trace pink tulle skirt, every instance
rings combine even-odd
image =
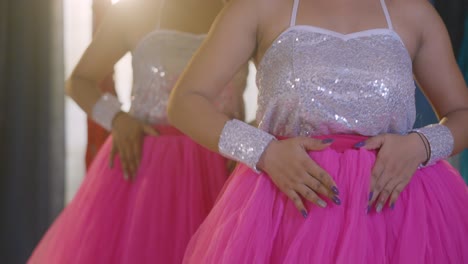
[[[212,207],[216,198],[228,176],[225,158],[202,147],[172,127],[156,127],[162,134],[157,137],[146,137],[144,141],[142,161],[134,182],[124,181],[120,162],[117,158],[113,169],[109,168],[109,156],[111,148],[111,139],[107,140],[89,170],[78,192],[72,201],[55,221],[34,251],[28,263],[55,264],[68,264],[79,263],[87,264],[122,263],[133,264],[156,263],[181,263],[189,239],[197,229]]]
[[[332,137],[335,141],[330,148],[319,152],[311,152],[310,157],[331,174],[338,186],[343,204],[339,206],[328,201],[328,207],[324,209],[306,201],[309,217],[305,220],[292,203],[273,183],[266,174],[258,175],[244,165],[238,166],[232,175],[213,209],[190,242],[183,263],[230,263],[234,264],[249,263],[392,263],[458,263],[468,263],[468,189],[458,172],[445,161],[440,161],[435,165],[418,170],[396,203],[393,210],[387,207],[380,213],[373,211],[366,212],[369,194],[370,173],[376,158],[376,152],[351,147],[365,137],[341,135]]]

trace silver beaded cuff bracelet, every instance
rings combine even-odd
[[[117,113],[121,111],[121,105],[122,105],[119,101],[117,97],[109,93],[104,93],[96,103],[92,110],[92,119],[104,128],[109,131],[112,129],[112,123],[113,119]]]
[[[433,124],[425,127],[413,130],[413,131],[424,135],[427,140],[429,144],[430,150],[430,157],[424,166],[434,165],[438,160],[444,159],[450,156],[453,150],[454,146],[454,141],[453,136],[449,128],[443,125],[439,124]]]
[[[265,131],[256,128],[238,120],[234,119],[227,122],[226,123],[222,131],[219,142],[218,147],[221,154],[228,158],[244,163],[258,173],[260,172],[256,166],[261,156],[270,142],[276,138]]]

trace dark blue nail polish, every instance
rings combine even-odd
[[[338,198],[340,197],[334,196],[332,199],[335,204],[340,205],[341,205],[341,200]]]
[[[353,146],[356,148],[360,148],[364,146],[365,145],[365,141],[362,141],[357,143]]]
[[[308,215],[306,211],[305,210],[301,210],[301,213],[304,218],[307,218]]]
[[[369,194],[369,199],[367,200],[371,201],[373,197],[373,194],[375,193],[371,192]]]
[[[322,143],[325,144],[331,143],[335,140],[333,139],[330,138],[322,140]]]
[[[337,195],[339,194],[339,191],[337,187],[336,186],[332,186],[334,187],[331,187],[332,192]]]
[[[390,207],[393,211],[395,207],[395,203],[392,203]]]
[[[371,206],[368,205],[366,208],[366,214],[370,214],[369,213],[371,209]]]

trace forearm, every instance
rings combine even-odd
[[[71,97],[80,107],[84,111],[85,111],[88,116],[92,116],[92,112],[93,108],[102,95],[97,86],[97,83],[93,81],[87,80],[86,79],[74,76],[71,76],[66,83],[66,91],[67,95]]]
[[[192,93],[188,93],[183,96],[173,95],[169,108],[169,119],[175,126],[191,137],[200,144],[229,158],[243,163],[255,170],[259,172],[257,165],[263,153],[271,141],[275,139],[272,135],[238,120],[231,120],[225,115],[218,112],[206,97]]]
[[[121,104],[116,96],[108,93],[101,94],[96,82],[72,76],[67,82],[66,85],[67,94],[87,113],[87,115],[104,128],[109,131],[112,129],[112,124],[114,119],[121,110]]]
[[[210,150],[218,152],[218,147],[219,139],[225,123],[229,120],[228,116],[217,111],[212,102],[204,96],[195,92],[185,92],[187,93],[179,94],[175,93],[172,95],[168,109],[168,113],[169,121],[176,127],[202,145]]]
[[[268,142],[265,138],[273,136],[238,120],[232,120],[226,115],[217,110],[214,103],[217,97],[223,90],[229,82],[233,81],[237,84],[235,76],[244,66],[247,70],[246,64],[253,55],[257,46],[257,34],[258,20],[256,4],[249,0],[231,1],[218,17],[205,41],[190,62],[188,67],[179,79],[172,93],[168,109],[168,116],[171,123],[197,142],[209,149],[246,164],[251,167],[255,167],[260,154]],[[244,85],[246,75],[239,75]],[[240,21],[238,17],[244,17]]]

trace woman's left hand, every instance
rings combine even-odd
[[[363,148],[370,150],[379,150],[376,159],[371,175],[368,211],[370,211],[375,202],[376,212],[380,213],[386,204],[393,209],[396,201],[403,190],[409,182],[420,164],[426,162],[428,154],[422,138],[416,133],[411,133],[407,135],[385,134],[380,135],[370,138],[361,144]]]

